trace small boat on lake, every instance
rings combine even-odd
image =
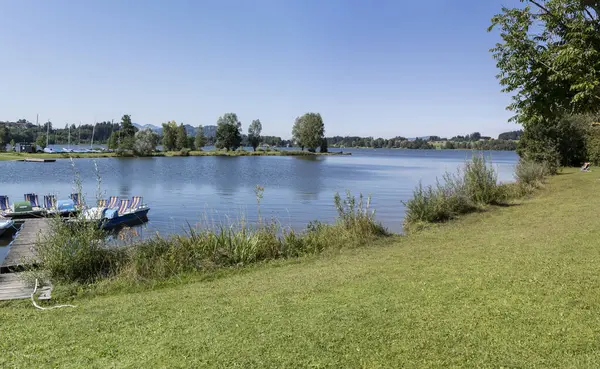
[[[13,220],[9,219],[0,219],[0,236],[1,236],[7,231],[13,228],[15,224],[15,223]]]
[[[55,195],[44,195],[44,200],[45,216],[55,216],[57,215],[62,217],[67,216],[72,216],[77,214],[80,210],[76,207],[75,203],[72,199],[62,200],[57,201]]]
[[[147,215],[150,209],[147,205],[143,204],[142,197],[135,196],[130,200],[121,200],[117,209],[116,205],[119,198],[111,197],[110,202],[103,200],[99,200],[98,206],[83,210],[78,220],[97,222],[99,227],[106,230],[125,225],[131,225],[144,223],[148,220]]]

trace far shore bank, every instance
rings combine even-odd
[[[179,151],[155,152],[149,156],[124,155],[120,156],[113,152],[83,153],[26,153],[4,152],[0,152],[0,161],[21,161],[34,158],[45,159],[96,158],[125,157],[137,158],[146,157],[172,157],[195,156],[227,156],[231,157],[240,156],[323,156],[346,155],[351,155],[351,153],[340,151],[335,151],[323,153],[318,152],[277,150],[263,151],[246,151],[242,150],[236,151],[214,150],[208,151]]]

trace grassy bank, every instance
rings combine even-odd
[[[597,193],[600,175],[570,170],[552,178],[534,198],[505,207],[496,207],[486,212],[464,216],[454,221],[409,236],[374,242],[369,248],[337,250],[318,257],[270,263],[209,281],[174,280],[170,286],[139,293],[122,293],[74,301],[78,308],[36,312],[27,301],[7,304],[0,310],[4,340],[0,340],[0,367],[196,367],[200,366],[283,367],[311,366],[324,367],[450,367],[600,367],[600,275],[598,271],[600,226],[597,215],[600,203]]]
[[[233,151],[215,150],[207,151],[178,151],[156,152],[151,156],[164,157],[187,156],[312,156],[351,155],[348,153],[344,153],[341,151],[334,151],[326,153],[302,151],[297,150],[293,151],[277,150],[264,151],[260,150],[255,152],[242,150]],[[28,158],[61,159],[70,158],[97,158],[116,157],[117,155],[112,152],[90,153],[56,153],[52,154],[44,153],[25,154],[10,152],[0,152],[0,161],[21,160]]]
[[[262,262],[319,254],[327,250],[362,246],[378,238],[388,236],[388,232],[374,219],[374,211],[369,209],[371,200],[362,196],[357,199],[348,192],[346,198],[336,195],[333,200],[339,216],[333,224],[311,222],[302,233],[282,226],[277,221],[263,220],[260,214],[260,202],[264,188],[256,186],[259,220],[257,224],[249,224],[243,220],[232,224],[207,225],[199,229],[190,227],[185,233],[163,237],[158,234],[148,239],[140,240],[133,239],[116,245],[92,223],[67,224],[59,218],[54,219],[50,231],[36,242],[35,246],[38,263],[44,267],[30,271],[38,278],[52,280],[55,284],[74,286],[74,291],[67,296],[75,296],[78,290],[95,293],[99,288],[111,290],[126,287],[138,288],[140,283],[150,285],[191,273],[205,275],[229,269],[235,269]]]

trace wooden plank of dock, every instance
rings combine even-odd
[[[0,300],[5,300],[20,299],[29,298],[33,290],[33,286],[29,286],[22,278],[21,280],[19,273],[8,273],[4,274],[0,274]]]
[[[21,273],[7,273],[3,274],[0,274],[0,301],[4,300],[25,299],[30,297],[34,289],[34,286],[26,282],[26,280],[22,277]],[[39,294],[37,298],[40,300],[49,300],[51,297],[52,285],[47,282],[45,287],[38,287]]]
[[[47,233],[50,227],[50,219],[46,218],[36,218],[32,219],[25,219],[14,240],[9,247],[9,251],[3,262],[0,266],[0,273],[5,273],[21,269],[27,264],[34,264],[38,261],[36,256],[34,247],[39,235]]]
[[[50,227],[50,219],[46,218],[35,218],[33,219],[25,219],[9,248],[9,252],[0,266],[0,300],[8,300],[29,298],[33,292],[34,286],[28,284],[20,273],[14,273],[15,271],[24,269],[24,265],[35,265],[38,261],[35,252],[35,244],[40,234],[46,234]],[[39,299],[49,299],[52,286],[45,282],[47,286],[39,289],[40,293]]]

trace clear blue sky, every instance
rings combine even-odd
[[[336,0],[301,0],[135,1],[131,0],[73,1],[0,1],[0,17],[3,30],[0,40],[0,120],[35,119],[37,113],[59,126],[120,118],[123,113],[130,113],[135,123],[158,125],[168,120],[194,125],[213,124],[222,113],[236,112],[246,129],[251,120],[261,118],[264,133],[289,137],[295,117],[309,111],[321,112],[325,122],[326,135],[421,136],[434,134],[448,136],[476,131],[491,135],[519,128],[506,122],[512,113],[504,111],[510,97],[500,92],[494,62],[488,50],[499,38],[486,32],[490,19],[502,6],[519,5],[518,0],[432,0],[428,1]]]

